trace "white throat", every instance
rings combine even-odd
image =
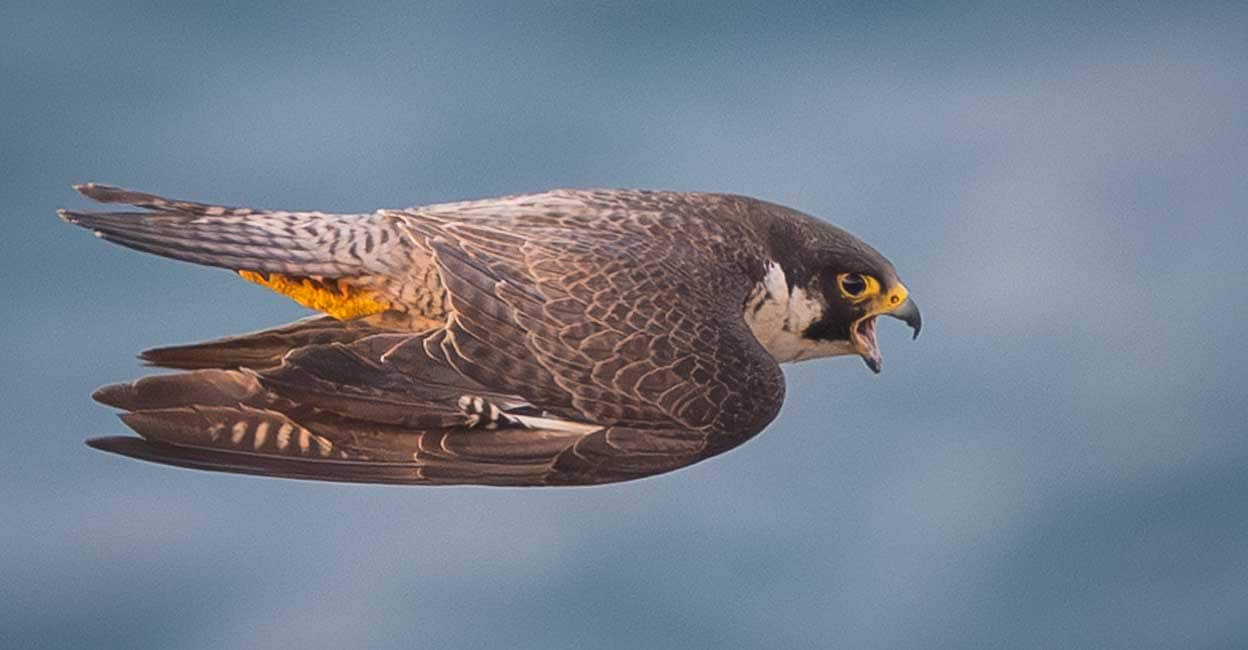
[[[790,292],[785,274],[778,263],[769,260],[765,277],[752,291],[746,301],[744,317],[752,333],[777,362],[781,363],[854,353],[852,346],[848,341],[817,341],[804,338],[801,334],[822,316],[824,305],[818,296],[810,295],[801,287],[796,287]]]

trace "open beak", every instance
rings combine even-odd
[[[850,331],[852,344],[857,352],[872,371],[878,374],[882,369],[882,360],[876,338],[876,318],[882,314],[902,320],[913,329],[913,338],[917,338],[922,326],[921,314],[915,302],[911,299],[903,286],[899,285],[896,289],[880,299],[881,306],[854,323]],[[896,303],[891,302],[893,297],[898,297]]]

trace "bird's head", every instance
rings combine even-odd
[[[898,279],[894,270],[884,261],[885,266],[836,262],[824,267],[813,279],[811,289],[817,291],[823,304],[822,314],[803,329],[802,336],[813,341],[847,342],[854,353],[862,357],[868,367],[876,373],[880,372],[882,365],[876,334],[876,318],[885,315],[900,319],[911,327],[916,339],[921,329],[921,315],[906,286]]]
[[[773,257],[782,261],[788,296],[788,310],[783,328],[799,338],[790,359],[794,361],[840,354],[858,354],[872,371],[880,373],[882,362],[876,336],[876,321],[879,316],[890,316],[901,320],[911,327],[916,339],[922,323],[919,309],[891,263],[874,248],[842,229],[799,213],[791,213],[790,218],[780,220],[783,226],[772,232]]]

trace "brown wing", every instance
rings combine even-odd
[[[629,192],[596,193],[556,193],[556,198],[575,197],[576,203],[535,201],[521,212],[511,207],[496,219],[457,211],[412,213],[405,223],[429,245],[449,295],[450,318],[443,334],[427,341],[453,366],[481,383],[520,394],[543,409],[586,422],[644,429],[676,429],[700,432],[709,439],[739,440],[758,432],[774,417],[783,398],[783,373],[745,326],[742,316],[744,298],[751,284],[742,268],[758,258],[749,232],[729,216],[741,208],[735,197]]]
[[[520,405],[514,396],[495,394],[448,368],[429,363],[416,334],[376,333],[349,343],[314,344],[288,352],[278,366],[251,370],[206,369],[144,378],[132,383],[107,386],[96,392],[95,399],[126,411],[120,416],[141,438],[112,437],[88,441],[93,447],[154,462],[201,469],[292,478],[371,483],[529,485],[549,484],[554,459],[577,443],[592,428],[543,428],[541,418],[526,426],[500,411]],[[487,407],[474,411],[464,408],[465,395]]]
[[[95,393],[98,400],[126,411],[120,417],[143,438],[112,437],[88,441],[95,448],[150,461],[199,469],[290,478],[373,483],[504,485],[508,486],[596,484],[642,477],[686,465],[706,455],[705,437],[691,432],[597,427],[544,417],[522,418],[507,413],[531,412],[514,396],[492,393],[451,369],[429,362],[418,336],[382,332],[348,344],[313,345],[289,352],[279,366],[252,371],[212,369],[148,377],[133,383],[108,386]],[[497,418],[481,421],[463,407],[466,394],[484,402]],[[411,372],[416,364],[422,369],[416,377]]]
[[[356,320],[338,326],[327,320],[201,345],[148,352],[149,362],[183,368],[212,368],[104,388],[96,397],[128,412],[121,417],[144,438],[105,438],[92,445],[147,460],[204,469],[325,480],[400,483],[522,485],[589,484],[630,479],[675,469],[732,447],[762,429],[778,410],[783,392],[782,373],[743,325],[740,305],[747,287],[740,269],[749,233],[733,231],[723,198],[635,193],[558,193],[358,218],[314,213],[267,213],[194,204],[96,186],[86,193],[107,201],[131,201],[159,213],[65,215],[123,245],[195,262],[300,275],[369,275],[389,281],[405,272],[397,263],[416,255],[432,255],[449,307],[444,327],[420,334],[376,331]],[[462,401],[469,397],[504,415],[481,425],[480,414],[466,413]],[[391,249],[378,256],[381,234],[369,246],[371,257],[360,258],[357,249],[379,224]]]
[[[433,435],[422,433],[395,436],[373,435],[371,449],[362,445],[338,458],[317,457],[328,439],[322,435],[312,438],[307,451],[292,442],[280,453],[266,447],[256,451],[244,447],[254,442],[256,429],[248,429],[238,445],[171,442],[172,420],[163,419],[153,423],[134,421],[130,424],[147,437],[114,436],[87,440],[93,448],[151,462],[194,469],[280,478],[356,483],[420,485],[478,485],[520,487],[593,485],[638,479],[684,467],[706,456],[702,440],[685,432],[616,430],[572,437],[560,432],[524,430],[502,431],[451,431]],[[267,421],[248,413],[256,427]],[[299,428],[292,438],[298,440],[299,433],[314,436]]]
[[[331,317],[318,316],[303,319],[280,327],[193,344],[163,347],[146,350],[140,354],[140,359],[149,365],[184,370],[202,369],[267,368],[280,365],[284,356],[294,349],[333,343],[350,343],[378,330],[361,320],[341,321]]]

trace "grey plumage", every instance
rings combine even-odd
[[[77,188],[96,201],[136,205],[144,212],[62,212],[62,217],[118,244],[172,258],[235,270],[341,318],[319,317],[260,332],[200,344],[150,350],[141,356],[147,363],[189,371],[101,388],[94,397],[125,411],[121,418],[142,437],[92,440],[96,448],[173,465],[285,477],[384,483],[530,485],[592,484],[631,479],[675,469],[733,448],[762,430],[779,411],[785,384],[776,360],[743,315],[769,274],[779,268],[792,296],[829,281],[821,275],[829,268],[872,274],[889,287],[901,285],[887,260],[849,234],[794,211],[757,200],[729,195],[612,190],[570,190],[357,215],[219,208],[88,183]],[[817,330],[844,334],[875,314],[847,304],[823,304],[824,321],[803,323],[795,338]],[[820,349],[813,356],[844,353],[832,340]]]
[[[227,268],[301,275],[352,276],[392,270],[384,263],[391,258],[389,249],[398,245],[399,236],[382,220],[369,220],[367,216],[259,210],[214,206],[168,199],[97,184],[86,184],[75,187],[86,196],[105,203],[126,203],[145,208],[148,212],[95,212],[61,211],[61,216],[70,222],[92,230],[103,239],[142,251],[190,262]],[[370,235],[376,243],[376,249],[365,254],[353,243]]]

